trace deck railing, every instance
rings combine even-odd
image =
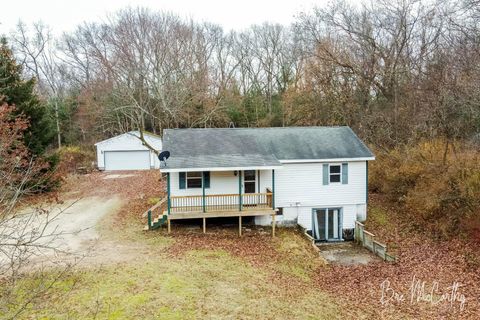
[[[170,213],[201,212],[228,211],[237,211],[263,209],[272,208],[272,193],[248,193],[244,194],[228,194],[184,196],[170,196]]]

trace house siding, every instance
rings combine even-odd
[[[234,171],[212,171],[210,174],[210,188],[205,188],[205,195],[226,194],[238,194],[239,190],[238,181],[239,177],[234,175]],[[181,196],[202,195],[202,188],[182,189],[179,188],[179,173],[170,173],[171,177],[171,196]],[[256,186],[255,190],[258,192],[260,183],[260,192],[262,193],[266,192],[266,188],[271,189],[271,170],[260,170],[258,174],[257,170]],[[243,191],[243,176],[241,186]],[[258,176],[260,176],[260,181],[258,177]]]
[[[210,188],[205,188],[205,195],[224,194],[238,194],[238,176],[234,176],[233,171],[219,171],[217,172],[210,172]],[[202,188],[191,188],[179,189],[179,173],[170,173],[171,177],[171,196],[183,196],[202,195]]]
[[[328,206],[352,205],[354,204],[365,203],[366,173],[366,162],[349,162],[348,168],[349,184],[332,184],[322,185],[323,173],[323,163],[293,164],[284,164],[283,168],[276,171],[276,186],[275,186],[277,206],[280,207],[301,206],[312,207],[317,205]]]
[[[348,162],[348,184],[333,184],[323,185],[323,163],[284,164],[283,168],[275,171],[275,195],[276,207],[283,207],[283,216],[279,216],[277,220],[284,224],[298,224],[310,231],[312,224],[312,210],[315,208],[343,208],[343,229],[354,228],[356,219],[362,221],[366,219],[366,161],[360,161],[358,162]],[[256,217],[256,224],[266,225],[272,222],[270,217]]]
[[[312,223],[312,208],[343,208],[343,229],[354,228],[356,220],[366,220],[366,161],[348,162],[348,184],[333,184],[323,185],[323,163],[284,164],[282,168],[275,170],[275,201],[276,207],[283,207],[283,215],[277,217],[278,222],[285,225],[297,223],[310,231]],[[205,194],[238,194],[238,176],[234,176],[234,171],[210,172],[210,188],[205,189]],[[171,196],[202,195],[202,189],[179,189],[179,173],[171,173]],[[266,188],[272,189],[272,170],[260,170],[257,179],[256,192],[266,192]],[[271,216],[260,216],[255,218],[256,224],[267,225],[271,223]]]

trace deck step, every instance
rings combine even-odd
[[[159,228],[164,224],[165,224],[168,218],[168,215],[162,214],[164,215],[159,215],[158,217],[153,220],[150,226],[147,223],[147,226],[143,229],[146,230],[153,230]]]

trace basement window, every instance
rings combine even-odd
[[[202,172],[187,172],[186,178],[187,182],[187,188],[202,188]]]
[[[283,215],[283,209],[285,208],[282,207],[276,208],[279,210],[276,211],[276,215]]]

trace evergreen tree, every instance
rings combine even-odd
[[[35,79],[33,78],[25,80],[22,76],[22,69],[21,65],[17,64],[5,38],[0,38],[0,106],[4,103],[16,106],[15,111],[17,115],[23,114],[29,120],[29,126],[24,133],[24,141],[29,150],[35,155],[41,155],[53,140],[55,133],[54,125],[45,108],[34,91]]]

